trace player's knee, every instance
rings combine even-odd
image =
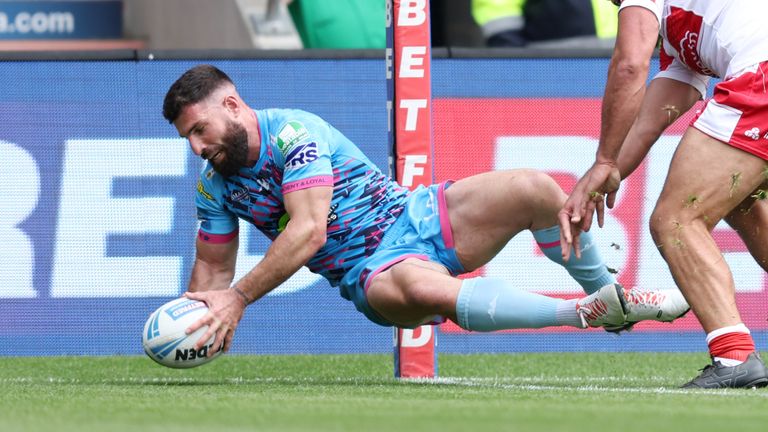
[[[681,238],[686,234],[685,230],[690,230],[694,225],[698,227],[702,222],[697,212],[687,211],[684,209],[676,209],[675,207],[660,203],[656,207],[652,213],[649,222],[649,227],[651,235],[657,247],[662,247],[665,245],[675,245],[680,246]]]
[[[396,288],[405,304],[412,304],[419,303],[422,283],[413,265],[406,263],[400,263],[390,269],[389,273],[390,281]]]
[[[531,169],[520,169],[512,172],[512,181],[516,199],[522,199],[530,203],[538,205],[540,201],[551,202],[557,202],[564,201],[565,196],[560,187],[552,177],[542,171]]]
[[[652,213],[648,222],[650,233],[657,247],[661,245],[666,235],[666,233],[671,226],[671,217],[665,212],[660,210],[658,206],[657,206]]]

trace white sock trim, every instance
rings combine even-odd
[[[580,328],[585,328],[577,311],[576,307],[578,299],[572,299],[568,300],[564,300],[558,303],[556,310],[556,320],[559,325],[565,325]]]
[[[713,340],[718,337],[728,333],[740,333],[751,334],[749,329],[742,323],[732,326],[725,327],[714,330],[706,335],[706,343],[709,344]]]
[[[721,357],[715,357],[714,356],[713,361],[718,362],[722,365],[726,367],[732,367],[737,366],[744,363],[744,361],[733,359]]]

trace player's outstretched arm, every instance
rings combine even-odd
[[[206,302],[210,312],[186,331],[190,333],[205,325],[209,326],[208,330],[199,340],[197,350],[215,334],[215,339],[210,354],[214,353],[221,347],[226,351],[230,348],[232,339],[246,306],[262,297],[283,283],[309,261],[325,243],[327,219],[333,192],[332,186],[321,186],[296,191],[285,194],[284,203],[290,219],[285,229],[273,242],[260,262],[228,290],[186,293],[187,297]]]
[[[219,290],[228,288],[234,276],[238,246],[238,237],[237,236],[225,243],[210,243],[203,241],[199,238],[196,241],[196,256],[188,288],[188,292],[196,292],[214,290]]]
[[[577,184],[567,200],[559,215],[560,225],[562,231],[561,244],[564,260],[568,258],[573,242],[574,235],[571,228],[578,225],[579,230],[588,231],[591,226],[593,215],[597,213],[598,223],[601,227],[604,219],[604,206],[612,207],[621,177],[617,166],[617,162],[622,144],[638,113],[645,91],[645,82],[648,76],[650,60],[658,38],[659,22],[653,12],[641,7],[628,7],[620,11],[617,38],[609,68],[602,106],[600,139],[595,163]]]

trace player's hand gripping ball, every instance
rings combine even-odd
[[[211,337],[201,349],[195,350],[194,345],[206,331],[209,326],[204,326],[189,335],[185,334],[185,330],[208,312],[208,306],[203,302],[188,299],[183,297],[164,304],[150,315],[144,327],[143,336],[143,346],[146,353],[151,359],[164,366],[175,368],[189,368],[198,366],[209,362],[221,355],[221,349],[209,358],[208,354],[213,345],[215,335]]]

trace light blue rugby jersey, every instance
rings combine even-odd
[[[380,243],[384,233],[403,211],[408,191],[387,177],[346,137],[318,116],[301,110],[279,109],[255,110],[261,134],[261,146],[259,159],[253,167],[240,169],[237,176],[225,178],[213,170],[210,164],[206,163],[197,186],[196,203],[200,229],[198,235],[201,240],[211,242],[224,242],[234,238],[238,230],[238,218],[250,222],[273,241],[285,227],[289,219],[284,206],[283,194],[316,186],[333,186],[334,191],[328,218],[326,243],[306,265],[310,270],[323,276],[335,287],[345,273],[363,258],[370,255]]]

